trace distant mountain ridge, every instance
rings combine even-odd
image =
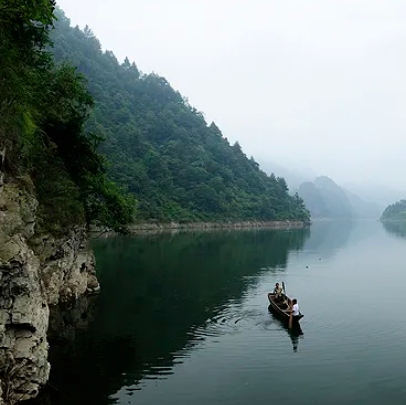
[[[397,189],[386,185],[377,183],[373,184],[366,184],[346,183],[341,186],[346,189],[355,194],[365,201],[372,201],[378,205],[382,213],[386,207],[394,202],[399,201],[405,198],[406,194],[406,190]]]
[[[307,171],[299,172],[295,170],[290,170],[280,165],[263,158],[261,159],[258,158],[257,160],[263,170],[269,175],[273,173],[279,176],[284,178],[288,185],[289,189],[292,194],[298,191],[300,185],[305,182],[312,178],[316,177],[316,174],[310,173]]]
[[[354,214],[354,218],[369,218],[378,219],[382,209],[381,205],[374,202],[366,201],[359,196],[351,192],[344,188],[343,189],[348,198]]]
[[[299,186],[299,194],[304,200],[307,207],[310,211],[312,218],[321,219],[321,218],[332,219],[362,219],[373,218],[378,219],[381,211],[379,205],[374,203],[365,201],[355,194],[339,186],[330,178],[326,176],[321,176],[316,178],[313,182],[308,181],[303,183]]]

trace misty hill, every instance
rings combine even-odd
[[[200,112],[188,104],[184,97],[173,89],[166,79],[155,74],[144,74],[127,59],[121,65],[111,51],[101,51],[101,44],[87,26],[84,31],[70,26],[70,22],[60,10],[53,35],[55,60],[59,62],[70,61],[88,78],[88,88],[95,101],[95,110],[88,123],[87,131],[102,135],[106,139],[101,150],[111,162],[109,176],[118,184],[124,187],[138,199],[138,218],[164,221],[235,220],[261,220],[308,219],[309,215],[299,195],[290,196],[284,179],[271,176],[260,170],[259,165],[253,158],[248,159],[237,142],[232,146],[213,122],[209,126]]]
[[[313,175],[308,174],[299,173],[293,170],[290,170],[280,165],[265,159],[257,159],[261,167],[265,172],[269,174],[276,173],[285,179],[289,188],[290,192],[294,193],[298,190],[300,185],[305,182],[314,177]]]
[[[352,208],[354,218],[363,219],[378,219],[382,210],[381,205],[374,202],[366,201],[357,195],[343,188],[343,192],[344,191],[349,201]]]
[[[372,201],[378,205],[381,213],[387,206],[391,204],[395,201],[401,200],[406,194],[406,190],[400,190],[389,187],[387,185],[378,183],[372,184],[365,184],[347,183],[342,185],[344,188],[355,194],[365,201]]]
[[[310,211],[312,217],[317,218],[337,218],[335,219],[349,218],[353,218],[353,213],[349,199],[345,193],[334,181],[327,177],[323,176],[321,177],[317,177],[314,182],[306,182],[300,185],[299,190],[299,194],[304,200],[306,205]]]
[[[405,201],[404,199],[399,201],[394,204],[389,205],[385,210],[382,215],[381,218],[382,221],[406,221],[406,199]]]
[[[299,194],[304,200],[313,218],[347,219],[356,218],[378,218],[380,213],[379,206],[373,203],[367,202],[356,195],[340,187],[331,179],[325,176],[321,176],[316,178],[314,182],[306,182],[301,184],[299,188]]]

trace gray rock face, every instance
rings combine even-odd
[[[82,294],[96,292],[99,288],[95,272],[94,256],[89,248],[85,229],[78,228],[72,229],[66,237],[57,239],[49,235],[34,235],[37,203],[35,198],[14,184],[4,183],[0,186],[0,404],[13,404],[36,396],[41,386],[49,379],[50,365],[47,360],[48,350],[47,334],[49,319],[49,306],[77,299]]]
[[[66,303],[76,299],[80,296],[86,293],[93,293],[99,291],[99,285],[96,277],[94,256],[88,245],[86,232],[80,228],[74,228],[67,237],[60,239],[56,239],[47,235],[42,235],[34,239],[31,244],[42,263],[41,270],[41,279],[44,284],[48,305],[55,305],[59,303]]]

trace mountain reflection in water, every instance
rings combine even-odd
[[[288,231],[252,230],[178,233],[174,235],[166,233],[131,237],[118,237],[94,240],[94,247],[97,260],[97,269],[102,289],[87,328],[78,330],[71,337],[65,336],[63,341],[54,338],[50,358],[52,365],[51,383],[59,390],[50,389],[42,395],[42,401],[51,400],[59,405],[66,403],[101,404],[109,402],[108,398],[123,386],[143,388],[139,384],[144,380],[165,378],[173,373],[173,367],[182,363],[193,348],[204,343],[206,339],[226,334],[233,334],[252,315],[241,312],[241,304],[248,290],[256,285],[261,274],[285,270],[290,251],[299,251],[310,234],[309,229]],[[74,329],[76,324],[68,325],[58,322],[63,328]],[[62,318],[54,308],[54,319]],[[69,318],[65,312],[63,317],[66,322]]]

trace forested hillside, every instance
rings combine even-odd
[[[23,1],[2,0],[0,7],[0,188],[5,181],[20,190],[20,194],[28,193],[39,201],[36,226],[52,232],[66,232],[75,225],[96,222],[118,229],[133,220],[133,199],[124,198],[107,178],[104,158],[97,153],[98,138],[85,133],[84,124],[94,103],[83,80],[68,63],[55,65],[48,36],[53,24],[54,0],[31,0]]]
[[[406,200],[401,200],[397,202],[388,206],[383,213],[381,219],[383,221],[406,221]]]
[[[104,136],[106,140],[99,149],[111,162],[109,176],[120,185],[128,189],[138,200],[137,215],[140,220],[153,219],[161,221],[242,220],[277,220],[294,219],[309,220],[309,214],[299,196],[289,196],[285,179],[265,175],[254,158],[248,159],[238,143],[231,146],[214,123],[207,124],[202,114],[191,106],[164,78],[157,75],[141,73],[135,64],[126,60],[120,64],[112,52],[103,52],[99,41],[87,27],[82,31],[78,28],[73,28],[62,12],[58,11],[58,20],[53,36],[55,58],[57,62],[70,61],[88,78],[88,88],[95,101],[95,109],[87,124],[87,131]]]

